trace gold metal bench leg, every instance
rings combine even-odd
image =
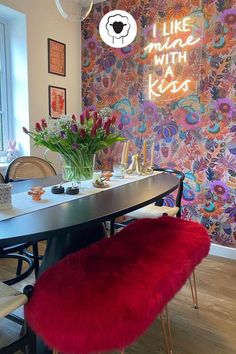
[[[196,283],[195,271],[193,271],[191,276],[190,276],[189,280],[191,292],[194,306],[195,309],[198,309],[199,308],[198,305],[197,288]],[[191,277],[193,277],[193,281],[192,283],[192,279]]]
[[[119,353],[121,354],[125,354],[125,349],[124,349]],[[98,354],[103,354],[99,352]],[[54,353],[53,352],[53,354],[54,354]]]
[[[55,350],[53,350],[53,354],[59,354],[59,352]]]
[[[172,354],[172,342],[171,329],[169,316],[168,312],[168,308],[167,305],[165,310],[166,324],[162,313],[160,316],[161,322],[163,334],[166,346],[167,354]]]

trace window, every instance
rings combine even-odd
[[[5,24],[0,19],[0,153],[7,149],[8,133],[8,128],[7,109],[8,105],[7,98],[7,79],[6,56],[6,39],[5,35],[6,31],[5,28]]]

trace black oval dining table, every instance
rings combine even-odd
[[[151,175],[147,178],[134,181],[130,183],[111,189],[105,189],[98,193],[47,208],[35,211],[8,219],[0,221],[0,247],[31,241],[48,240],[48,244],[41,271],[69,253],[77,250],[103,237],[105,233],[103,225],[103,222],[125,214],[139,208],[151,203],[169,194],[179,187],[179,179],[171,174],[165,173]],[[36,179],[14,182],[12,183],[13,193],[26,192],[33,186],[43,186],[43,187],[55,185],[62,181],[61,176],[54,176],[41,179]]]
[[[0,221],[0,247],[24,242],[33,241],[47,240],[47,246],[40,269],[39,275],[65,256],[105,237],[106,233],[103,222],[125,214],[139,208],[156,201],[169,194],[179,187],[179,179],[171,174],[164,173],[149,176],[148,178],[142,179],[111,189],[105,189],[98,193],[50,207]],[[24,181],[20,181],[12,183],[13,193],[26,192],[33,186],[40,186],[44,187],[59,184],[62,180],[60,176],[55,176],[42,179],[35,179]],[[50,354],[53,352],[47,348],[41,340],[37,337],[37,354]]]

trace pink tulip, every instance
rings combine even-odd
[[[75,114],[72,114],[72,120],[75,121],[76,121],[76,117]]]
[[[99,117],[96,122],[97,129],[98,128],[100,128],[102,124],[102,119],[103,118]]]
[[[92,114],[93,120],[93,124],[96,124],[96,122],[98,118],[98,113],[95,111],[93,111]]]
[[[106,129],[109,129],[111,124],[112,124],[112,120],[109,118],[107,121]]]
[[[113,115],[111,119],[112,124],[114,125],[116,121],[116,116]]]
[[[109,119],[105,122],[104,126],[105,134],[108,135],[109,135],[110,131],[111,119]]]
[[[41,132],[42,130],[42,128],[39,122],[38,121],[35,125],[35,128],[36,132]]]
[[[71,130],[73,133],[77,133],[78,132],[78,128],[77,124],[72,124],[71,126]]]
[[[91,137],[95,137],[96,135],[97,129],[96,125],[94,125],[91,130]]]
[[[41,120],[41,124],[43,129],[47,128],[47,126],[48,126],[46,121],[45,118],[42,118]]]
[[[84,113],[86,119],[89,120],[90,118],[90,114],[88,109],[86,109]]]
[[[107,121],[105,121],[103,128],[105,131],[107,126]]]
[[[75,143],[73,143],[72,146],[73,149],[76,150],[79,148],[79,145]]]
[[[84,130],[83,127],[80,131],[80,135],[83,140],[86,136],[85,128]]]
[[[84,118],[84,114],[82,114],[84,113],[80,114],[80,124],[83,125],[84,125],[85,119]]]
[[[118,125],[118,129],[121,130],[123,129],[123,124],[120,122]]]

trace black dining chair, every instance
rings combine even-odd
[[[42,178],[56,175],[56,171],[50,163],[43,159],[38,157],[32,156],[23,156],[17,158],[10,163],[7,169],[6,174],[5,181],[10,182],[20,180],[39,178]]]
[[[5,281],[6,284],[11,285],[24,279],[33,272],[34,268],[34,263],[32,259],[23,254],[24,249],[27,247],[31,246],[31,243],[21,243],[23,244],[19,244],[12,246],[0,247],[0,259],[7,259],[5,258],[11,259],[15,259],[18,261],[17,266],[16,272],[16,276],[10,279],[6,280]],[[5,180],[2,174],[0,174],[0,183],[5,183]],[[22,268],[23,262],[26,266],[27,264],[26,270],[22,273]]]
[[[36,278],[39,270],[39,262],[43,257],[39,255],[38,248],[38,243],[36,242],[23,243],[23,244],[0,248],[0,258],[14,258],[18,259],[18,262],[16,272],[16,277],[4,281],[6,284],[11,285],[24,279],[34,270]],[[16,182],[20,180],[48,177],[49,176],[55,176],[56,172],[49,162],[41,158],[33,156],[22,156],[24,157],[19,157],[12,161],[9,165],[6,173],[5,182]],[[22,272],[23,261],[28,263],[28,267],[27,271]],[[32,247],[32,253],[27,250],[30,247]]]
[[[154,204],[150,204],[144,207],[138,209],[125,215],[127,220],[121,223],[115,222],[115,219],[111,220],[110,225],[110,235],[114,234],[116,228],[124,227],[130,222],[135,219],[152,218],[157,218],[163,215],[174,216],[181,217],[181,203],[183,191],[183,182],[185,178],[184,173],[178,170],[169,168],[165,168],[153,167],[153,170],[162,173],[169,173],[174,175],[179,178],[179,186],[178,188],[174,206],[168,206],[164,205],[164,199],[158,199]]]
[[[31,330],[27,324],[22,318],[12,312],[16,310],[20,307],[23,306],[27,303],[28,299],[31,295],[33,287],[31,286],[26,286],[24,289],[24,294],[15,289],[11,286],[7,285],[0,281],[0,318],[6,318],[9,320],[11,320],[21,326],[22,326],[21,334],[20,336],[4,346],[0,345],[0,354],[10,354],[18,352],[20,350],[26,353],[31,354],[36,353],[36,339],[35,335]]]

